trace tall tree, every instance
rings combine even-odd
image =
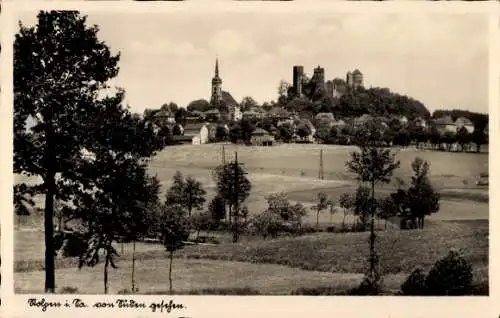
[[[351,208],[352,210],[352,208],[354,204],[354,199],[352,194],[348,193],[345,193],[341,195],[339,199],[339,204],[340,206],[343,210],[343,215],[342,228],[346,227],[345,226],[345,221],[346,215]]]
[[[470,135],[468,131],[465,127],[460,127],[457,132],[456,137],[456,139],[459,145],[462,152],[465,151],[465,145],[469,143],[470,141]]]
[[[351,160],[346,163],[348,170],[356,174],[356,177],[359,182],[368,183],[371,189],[371,195],[370,210],[371,214],[370,231],[370,246],[369,269],[367,277],[369,282],[373,284],[374,288],[378,286],[381,278],[378,269],[378,259],[375,248],[375,242],[376,238],[375,231],[375,214],[377,206],[375,196],[375,188],[377,184],[390,182],[394,170],[398,168],[401,163],[396,159],[396,155],[388,149],[378,147],[381,134],[380,130],[377,125],[368,124],[357,137],[356,141],[359,151],[351,153]]]
[[[37,24],[33,27],[28,27],[21,24],[14,43],[14,173],[40,176],[43,180],[43,185],[38,190],[45,195],[44,221],[45,237],[45,292],[54,292],[55,287],[53,226],[54,198],[66,200],[69,193],[78,191],[79,187],[64,187],[63,180],[77,180],[72,171],[80,159],[83,146],[89,144],[96,134],[89,126],[103,116],[101,112],[107,105],[98,101],[98,94],[100,90],[107,87],[106,82],[118,74],[119,55],[113,55],[107,45],[98,39],[97,34],[99,30],[97,26],[87,26],[86,16],[82,16],[76,11],[41,11],[37,16]],[[27,130],[26,123],[29,119],[35,124]]]
[[[169,291],[172,296],[173,293],[172,270],[174,252],[182,248],[189,235],[190,226],[189,221],[181,207],[177,205],[171,206],[163,206],[163,213],[161,222],[163,241],[164,246],[169,253]]]
[[[408,190],[408,198],[410,211],[413,218],[417,219],[417,226],[422,229],[424,226],[424,220],[425,216],[435,213],[439,211],[439,204],[440,196],[431,184],[428,177],[429,167],[429,163],[419,157],[416,157],[411,165],[414,175],[412,176],[410,188]]]
[[[474,130],[471,135],[471,140],[476,146],[476,152],[479,153],[482,145],[486,144],[487,142],[487,137],[483,129],[474,129]]]
[[[193,177],[189,175],[186,179],[178,170],[173,179],[173,183],[169,189],[166,194],[166,199],[165,203],[168,205],[178,205],[187,211],[188,216],[191,216],[192,210],[195,209],[201,209],[205,202],[205,198],[206,192],[203,188],[202,184]]]
[[[327,194],[323,192],[319,192],[317,196],[317,199],[315,207],[316,211],[316,228],[319,229],[319,215],[321,211],[325,210],[328,206],[328,196]]]
[[[223,198],[225,203],[229,206],[229,220],[232,224],[233,230],[233,242],[237,242],[239,235],[239,218],[240,210],[239,208],[243,202],[247,199],[250,194],[251,188],[251,183],[247,177],[247,173],[243,167],[242,164],[237,161],[237,156],[236,154],[235,161],[219,166],[214,171],[213,176],[217,186],[217,192],[219,196]],[[235,218],[231,221],[231,217]]]
[[[254,107],[257,107],[258,105],[258,104],[253,98],[249,96],[244,96],[240,104],[242,112],[243,111],[247,111]]]
[[[202,209],[204,204],[206,200],[205,198],[206,192],[203,188],[202,184],[192,176],[188,176],[185,181],[184,187],[185,207],[188,212],[188,216],[192,216],[191,215],[193,209],[198,209],[198,210]]]
[[[209,205],[208,210],[211,217],[213,221],[216,226],[220,224],[221,220],[225,219],[226,216],[224,199],[219,195],[216,195],[212,200]]]

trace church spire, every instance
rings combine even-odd
[[[215,72],[215,77],[218,77],[219,75],[218,59],[218,57],[216,57]]]

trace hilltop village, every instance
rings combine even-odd
[[[154,123],[156,131],[165,137],[165,144],[185,144],[198,145],[207,143],[228,141],[250,145],[269,146],[279,143],[323,143],[348,145],[358,129],[371,121],[376,122],[384,132],[384,144],[407,146],[415,142],[418,146],[451,151],[474,151],[473,144],[480,145],[486,143],[488,132],[488,121],[486,116],[465,111],[437,111],[432,115],[422,103],[410,97],[391,92],[388,88],[364,87],[364,74],[358,69],[347,72],[345,78],[325,79],[325,69],[319,65],[313,69],[311,78],[306,74],[303,66],[297,65],[292,67],[292,83],[282,80],[279,84],[277,100],[260,105],[251,97],[245,97],[238,103],[228,90],[223,90],[223,82],[219,68],[219,60],[216,58],[214,73],[211,82],[211,96],[207,99],[199,99],[192,102],[184,109],[173,103],[164,104],[160,109],[147,109],[144,113],[144,117]]]

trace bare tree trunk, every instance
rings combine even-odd
[[[169,291],[170,295],[173,295],[173,291],[172,276],[172,272],[173,254],[173,250],[171,250],[170,253],[169,258],[170,256],[169,269]]]
[[[375,242],[376,238],[375,231],[375,208],[374,204],[375,196],[375,183],[372,181],[371,188],[372,203],[370,207],[371,212],[370,233],[370,266],[369,273],[370,273],[369,277],[374,281],[371,282],[375,283],[378,278],[377,267],[377,257],[375,249]]]
[[[109,257],[109,253],[110,252],[106,251],[105,263],[104,270],[104,294],[108,294],[108,275]]]
[[[53,211],[54,205],[55,183],[55,173],[49,172],[45,181],[47,190],[46,194],[45,203],[44,219],[45,237],[45,293],[55,293],[55,263],[54,256],[55,258],[54,238]]]
[[[131,277],[132,289],[132,293],[134,293],[136,292],[135,281],[135,258],[136,242],[134,238],[133,242],[133,246],[132,261],[132,270]]]

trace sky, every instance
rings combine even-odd
[[[408,95],[423,102],[429,110],[456,108],[488,113],[488,19],[481,13],[390,13],[303,12],[241,11],[235,12],[224,11],[194,12],[159,12],[155,14],[94,12],[88,14],[88,22],[100,26],[99,38],[107,43],[113,52],[121,52],[120,73],[112,83],[126,89],[126,101],[133,111],[142,112],[146,108],[158,108],[164,103],[173,102],[185,107],[190,101],[201,98],[209,99],[215,59],[218,55],[222,89],[228,91],[239,101],[245,96],[251,96],[260,103],[277,98],[277,88],[281,79],[292,83],[292,65],[302,65],[309,77],[317,65],[325,68],[326,79],[345,78],[346,72],[358,68],[363,72],[366,86],[387,87],[395,92]],[[29,25],[35,22],[34,12],[25,12],[18,18]]]

